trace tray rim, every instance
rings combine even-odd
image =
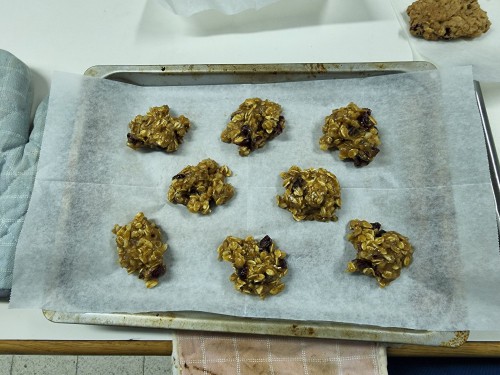
[[[327,63],[284,63],[248,64],[188,64],[154,65],[95,65],[85,70],[84,75],[93,77],[109,79],[112,74],[123,73],[138,73],[159,74],[167,76],[172,75],[182,75],[197,74],[201,75],[230,74],[295,74],[299,73],[304,74],[309,74],[315,78],[319,75],[330,73],[350,73],[354,74],[358,73],[375,72],[385,74],[393,72],[406,72],[432,70],[438,69],[434,64],[426,61],[396,61],[394,62],[359,62]]]
[[[131,327],[213,332],[310,338],[348,340],[377,342],[395,344],[409,344],[429,346],[458,347],[464,344],[468,338],[471,331],[441,331],[417,330],[393,327],[383,327],[345,323],[304,321],[258,318],[247,318],[200,312],[183,312],[117,313],[69,313],[50,310],[41,310],[46,319],[55,323],[64,323]]]

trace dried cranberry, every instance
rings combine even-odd
[[[166,271],[166,268],[163,264],[159,265],[150,272],[150,276],[152,279],[156,279],[163,275]]]
[[[237,268],[237,273],[238,277],[242,280],[246,280],[246,279],[248,275],[248,268],[245,264],[244,266],[238,269]]]
[[[358,155],[357,155],[352,159],[354,163],[354,164],[356,167],[360,167],[368,165],[370,163],[366,160],[365,160]]]
[[[249,137],[244,138],[241,142],[236,143],[238,146],[245,147],[252,149],[252,141],[251,137],[247,136]]]
[[[357,119],[361,126],[365,128],[369,128],[374,125],[373,124],[370,119],[371,111],[370,109],[365,109],[362,114],[358,116],[358,119]]]
[[[304,180],[300,176],[293,182],[292,186],[292,190],[295,190],[299,188],[303,188],[302,187],[304,183]]]
[[[241,127],[240,134],[245,137],[249,135],[251,130],[250,126],[245,124]]]
[[[282,133],[284,126],[285,120],[283,116],[280,116],[278,120],[278,122],[275,129],[274,130],[273,135],[276,136]]]
[[[127,133],[127,138],[128,142],[132,144],[133,145],[143,144],[143,141],[142,141],[134,136],[133,134],[129,133]]]
[[[380,230],[381,226],[381,224],[377,222],[373,222],[375,223],[371,223],[372,228],[376,230]]]
[[[259,251],[269,251],[272,244],[272,239],[267,235],[263,237],[259,243]]]
[[[278,267],[279,267],[283,269],[287,269],[288,265],[287,266],[287,261],[283,258],[281,259],[280,259],[278,263]]]
[[[354,259],[353,262],[358,270],[363,270],[366,268],[373,268],[373,264],[370,261],[362,259]]]

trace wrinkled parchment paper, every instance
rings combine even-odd
[[[258,10],[280,0],[240,0],[236,1],[220,0],[158,0],[167,6],[176,14],[183,16],[188,16],[209,10],[215,10],[228,15],[233,15],[248,10]]]
[[[394,9],[398,19],[405,33],[409,40],[412,50],[417,53],[417,59],[423,58],[439,67],[461,66],[472,65],[474,78],[479,81],[490,82],[500,82],[500,2],[497,0],[478,0],[481,8],[486,11],[491,22],[491,27],[486,33],[479,37],[467,40],[463,39],[448,41],[429,41],[412,36],[409,32],[409,18],[406,13],[407,7],[413,3],[413,0],[391,0]]]
[[[471,67],[367,78],[271,84],[167,87],[139,87],[105,80],[62,73],[56,74],[52,85],[47,122],[32,199],[17,249],[11,307],[27,307],[76,312],[204,311],[239,316],[333,321],[426,329],[494,329],[499,317],[499,248],[494,203],[481,124],[474,96]],[[268,233],[289,256],[289,272],[284,293],[264,300],[236,292],[230,282],[231,264],[217,261],[217,247],[227,235],[263,237]],[[372,278],[345,272],[347,263],[356,253],[345,239],[348,221],[355,218],[381,222],[385,230],[395,230],[409,237],[415,248],[414,262],[394,283],[382,290]],[[288,211],[276,207],[275,196],[283,191],[279,174],[295,164],[303,168],[323,167],[336,174],[341,184],[343,204],[336,223],[295,222]],[[371,109],[378,122],[382,144],[380,153],[370,165],[361,169],[339,160],[337,154],[320,151],[318,143],[325,116],[351,101]],[[166,254],[167,272],[155,289],[147,290],[143,281],[119,268],[112,229],[115,223],[126,224],[139,210],[157,222],[165,232],[169,247]],[[191,215],[184,206],[167,203],[166,195],[172,177],[185,166],[209,157],[230,167],[235,174],[228,181],[235,186],[236,195],[228,204],[215,208],[210,216]],[[284,133],[248,157],[240,157],[234,145],[222,143],[219,137],[231,114],[245,98],[259,96],[282,104],[287,123]],[[176,115],[185,114],[193,125],[178,153],[134,151],[126,146],[128,123],[135,115],[145,113],[149,107],[167,103]]]

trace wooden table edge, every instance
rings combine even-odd
[[[51,340],[0,340],[0,354],[23,355],[117,355],[144,356],[170,356],[172,352],[172,340],[166,340]],[[388,357],[469,357],[500,358],[500,342],[468,342],[457,348],[410,345],[388,345],[387,350]]]

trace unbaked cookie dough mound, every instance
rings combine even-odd
[[[249,98],[244,101],[235,112],[231,114],[231,119],[224,130],[221,135],[221,140],[226,143],[232,143],[238,146],[240,156],[247,156],[253,151],[263,147],[266,143],[279,135],[283,132],[285,125],[285,120],[282,114],[282,109],[280,105],[274,102],[257,98]]]
[[[371,223],[367,221],[354,219],[349,222],[349,227],[351,231],[347,236],[348,241],[351,242],[357,253],[356,258],[349,262],[347,266],[347,272],[359,272],[365,275],[374,277],[377,281],[380,287],[385,287],[399,277],[403,268],[407,267],[411,264],[414,250],[412,246],[409,242],[408,238],[394,231],[386,231],[382,229],[380,223]]]
[[[313,168],[303,170],[297,166],[293,166],[286,172],[282,172],[280,175],[283,180],[283,186],[285,189],[283,195],[277,196],[277,203],[280,208],[289,210],[296,221],[306,220],[327,222],[328,221],[337,221],[336,211],[341,208],[341,196],[340,185],[335,175],[327,170],[322,168],[317,169]]]
[[[130,223],[121,226],[116,224],[112,231],[116,236],[116,243],[120,266],[127,270],[129,274],[137,274],[139,278],[144,280],[147,288],[152,288],[158,284],[158,280],[166,271],[163,256],[167,249],[167,244],[162,241],[162,235],[159,227],[145,216],[143,212],[139,212]]]
[[[482,10],[477,0],[417,0],[407,8],[407,13],[410,18],[410,33],[417,37],[421,37],[427,40],[446,40],[462,38],[472,38],[477,37],[488,31],[491,25],[486,12]]]
[[[235,289],[242,293],[256,295],[263,299],[268,296],[275,295],[283,291],[286,285],[282,282],[282,278],[288,273],[288,266],[285,258],[287,254],[278,248],[274,241],[267,235],[259,240],[255,239],[251,236],[244,239],[232,236],[228,236],[218,248],[218,259],[232,263],[234,270],[230,277],[230,281],[233,282]]]
[[[129,133],[127,133],[127,145],[133,149],[146,148],[160,149],[168,153],[176,151],[182,143],[184,137],[190,128],[190,122],[188,118],[182,115],[178,117],[173,117],[170,112],[170,108],[166,105],[162,106],[150,108],[146,115],[137,115],[129,124]]]
[[[211,159],[204,159],[195,166],[188,165],[177,174],[172,177],[172,181],[167,196],[168,200],[175,204],[183,204],[191,213],[209,214],[214,206],[224,204],[232,198],[234,194],[234,187],[225,180],[232,174],[231,170],[225,165],[220,166],[217,162]]]
[[[323,135],[318,142],[322,151],[339,150],[339,159],[346,161],[352,161],[356,167],[360,167],[368,165],[375,157],[379,152],[379,147],[381,143],[376,121],[372,115],[372,111],[368,108],[362,108],[351,102],[347,106],[332,110],[332,114],[325,118],[325,122],[322,128]]]

